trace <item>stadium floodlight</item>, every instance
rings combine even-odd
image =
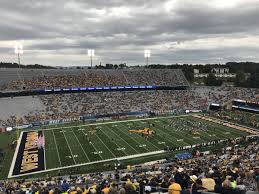
[[[148,63],[150,56],[151,58],[151,51],[149,50],[144,50],[144,56],[146,59],[146,64],[148,67]]]
[[[91,69],[92,67],[92,59],[95,55],[95,50],[91,49],[88,49],[88,56],[90,57],[91,61]]]
[[[23,45],[19,43],[16,43],[14,47],[14,53],[17,54],[18,58],[18,63],[20,67],[20,54],[23,54]]]
[[[18,60],[18,66],[19,68],[18,69],[22,68],[21,67],[20,59],[20,55],[24,53],[23,50],[23,45],[20,43],[16,42],[14,46],[14,53],[17,54]],[[21,89],[24,88],[24,79],[21,80],[23,80],[23,84],[21,85]],[[20,73],[19,73],[17,69],[17,74],[20,79],[21,79]]]

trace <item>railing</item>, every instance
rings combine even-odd
[[[142,186],[136,189],[137,190],[132,190],[135,191],[130,193],[143,194],[166,194],[170,192],[180,192],[180,194],[184,194],[189,193],[191,194],[191,192],[190,188],[186,189],[182,189],[181,191],[177,190],[167,189],[169,188],[163,188],[160,186],[154,187],[146,185],[147,186]],[[58,188],[64,193],[69,193],[74,190],[68,189],[68,191],[62,191],[62,184],[59,185],[54,185],[44,187],[47,188],[49,190],[55,190],[53,189]],[[85,186],[87,184],[80,183],[82,184],[69,184],[69,188],[75,187],[73,188],[82,188],[86,189]],[[202,194],[217,194],[219,193],[211,192],[202,192]],[[12,192],[15,193],[19,193],[20,191],[20,189],[15,190],[14,188],[10,190],[14,191]],[[119,190],[121,186],[121,184],[120,182],[118,189]],[[2,187],[1,192],[5,192]],[[88,188],[90,189],[92,185],[91,184]],[[27,188],[23,188],[26,190],[27,190]]]
[[[155,187],[149,186],[144,186],[143,188],[142,186],[142,191],[139,187],[137,190],[138,193],[141,194],[158,194],[169,193],[169,191],[172,192],[180,192],[180,194],[192,193],[191,192],[191,188],[183,189],[181,191],[177,190],[170,189],[170,190],[167,188],[163,188],[160,186]],[[209,192],[205,191],[201,193],[204,194],[218,194],[214,192]]]

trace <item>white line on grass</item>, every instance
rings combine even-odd
[[[111,152],[111,151],[107,146],[98,135],[95,135],[102,143],[108,150],[113,156],[114,157],[116,157],[116,154],[115,156],[113,152]]]
[[[148,142],[153,145],[156,149],[160,150],[160,148],[155,145],[152,141],[148,141],[148,138],[147,140]],[[161,135],[157,134],[155,135],[162,137],[160,138],[164,139]],[[143,124],[145,123],[141,123],[141,126],[145,125]],[[168,141],[171,142],[171,140]]]
[[[175,129],[172,131],[166,128],[167,131],[173,135],[175,135],[175,133],[179,135],[177,136],[183,136],[187,140],[194,143],[193,144],[194,145],[198,143],[192,138],[189,137],[185,134],[186,130],[180,130],[184,128],[182,128],[178,130],[175,130]],[[188,145],[192,145],[192,144],[184,141],[184,143]],[[158,121],[161,122],[163,121]]]
[[[46,170],[46,153],[45,153],[45,145],[44,145],[43,150],[44,150],[44,169]],[[41,132],[43,133],[44,141],[45,142],[45,134],[44,134],[44,131]],[[45,143],[44,143],[45,144]]]
[[[61,167],[51,169],[43,170],[35,172],[24,174],[22,174],[10,176],[7,178],[13,178],[25,176],[41,173],[45,173],[47,172],[59,170],[71,168],[75,167],[84,166],[88,165],[101,163],[108,162],[116,160],[122,160],[133,159],[146,156],[150,156],[153,155],[166,153],[167,152],[163,150],[159,150],[159,151],[150,152],[146,153],[142,153],[138,154],[125,156],[116,158],[103,160],[99,161],[95,161],[86,163],[84,163],[73,165]],[[252,137],[257,136],[259,135],[251,135],[246,137]],[[193,148],[200,144],[197,144],[192,146]],[[190,148],[192,147],[190,146],[185,146]]]
[[[117,127],[114,127],[116,128],[120,131],[125,135],[129,137],[131,138],[129,139],[132,139],[134,141],[140,146],[141,144],[133,138],[128,134],[123,132],[124,131],[119,129],[121,128]],[[147,151],[151,151],[146,148],[147,147],[142,147]]]
[[[170,118],[183,117],[187,117],[193,115],[191,114],[187,115],[182,115],[174,116],[160,117],[152,118],[136,119],[129,120],[117,121],[108,122],[100,123],[96,123],[81,125],[70,126],[64,127],[58,127],[54,128],[42,129],[45,130],[51,130],[63,128],[63,129],[67,128],[76,127],[82,127],[87,126],[100,125],[113,124],[120,123],[129,122],[133,122],[145,120],[152,120],[163,119]]]
[[[78,164],[74,165],[67,166],[56,168],[50,169],[39,171],[34,172],[25,174],[16,175],[8,177],[9,178],[14,178],[24,176],[31,175],[35,174],[48,172],[58,170],[66,169],[74,167],[84,166],[88,165],[101,163],[106,162],[108,162],[116,160],[124,160],[138,158],[140,157],[153,155],[165,153],[164,149],[159,151],[157,151],[151,152],[138,154],[126,156],[115,158],[98,161],[95,161],[91,162]]]
[[[167,134],[166,132],[165,132],[161,129],[160,128],[162,127],[158,127],[157,129],[166,135],[167,138],[168,133],[169,133],[170,133],[173,139],[174,138],[176,141],[177,143],[177,138],[174,137],[175,134],[169,130],[165,128],[163,129],[167,131],[168,131],[168,132]],[[185,138],[186,138],[195,143],[194,141],[193,141],[189,138],[185,136]],[[190,145],[188,143],[184,142],[182,142],[186,145]],[[160,120],[159,123],[163,124],[165,123],[162,123]],[[177,134],[181,136],[183,135]]]
[[[83,147],[78,138],[74,132],[74,131],[71,127],[71,130],[73,133],[76,139],[83,151],[88,161],[90,162],[90,160],[85,151]]]
[[[227,126],[223,124],[222,123],[227,123],[233,124],[237,126],[238,126],[238,124],[236,124],[222,120],[207,116],[205,117],[215,120],[213,121],[208,120],[196,117],[192,117],[198,120],[200,120],[206,123],[212,127],[214,127],[217,132],[216,133],[216,137],[222,139],[222,138],[225,139],[230,137],[222,135],[222,132],[229,131],[231,130],[231,138],[235,137],[236,136],[240,136],[242,135],[238,132],[243,132],[242,130],[234,128],[235,127]],[[245,126],[239,125],[239,126],[246,128],[250,128]],[[221,123],[213,122],[216,121],[223,122]],[[220,127],[215,128],[218,124]],[[234,136],[232,135],[233,133],[234,135]],[[247,133],[249,133],[248,131]]]
[[[76,163],[76,162],[73,154],[70,146],[65,135],[63,130],[62,129],[62,133],[64,136],[69,149],[71,154],[71,157],[73,158],[75,165]]]
[[[226,126],[226,125],[215,122],[213,122],[215,121],[219,121],[223,123],[227,123],[238,126],[242,127],[246,129],[250,129],[252,132],[252,133],[247,131],[243,131],[244,132],[250,133],[251,135],[253,132],[258,133],[253,135],[259,135],[258,129],[250,127],[236,123],[223,120],[213,117],[207,116],[206,117],[215,120],[213,121],[200,118],[196,117],[192,115],[190,116],[193,116],[194,118],[198,118],[198,119],[210,122],[221,125],[225,127],[231,128],[232,129],[241,131],[243,130],[237,129],[235,128],[230,126]]]
[[[61,167],[62,165],[59,152],[58,149],[56,140],[55,135],[53,129],[52,131],[54,139],[54,141],[57,153],[60,165]]]
[[[129,146],[137,153],[141,153],[138,151],[132,146],[127,142],[125,142],[127,141],[122,138],[112,130],[111,130],[113,133],[121,139]]]
[[[210,127],[215,129],[214,130],[213,133],[216,133],[214,134],[215,136],[213,137],[217,137],[219,139],[226,139],[226,136],[223,134],[221,133],[224,131],[228,131],[224,129],[225,130],[220,129],[224,126],[220,125],[219,126],[221,127],[216,127],[215,123],[205,122],[204,121],[206,120],[200,120],[205,123]],[[211,134],[209,134],[210,133],[204,131],[207,135],[208,134],[209,138]],[[233,128],[231,128],[229,129],[233,130]]]
[[[126,133],[122,130],[121,130],[118,128],[120,131],[129,137],[133,140],[139,145],[142,145],[140,144],[133,138],[128,134]],[[160,150],[160,148],[155,145],[154,144],[147,140],[147,141],[153,145],[156,149]],[[147,151],[151,151],[149,150],[148,149],[144,147]]]
[[[98,153],[99,149],[98,151],[91,140],[92,143],[90,144],[89,142],[90,146],[91,144],[92,146],[95,150],[97,153]],[[104,160],[101,154],[98,154],[101,158],[103,160]],[[87,133],[83,133],[85,132],[81,130],[81,131],[85,136],[86,134]]]
[[[13,158],[9,172],[8,177],[9,179],[11,177],[13,172],[15,163],[17,158],[18,152],[21,142],[22,136],[24,132],[21,132],[20,136],[18,140],[17,144]]]

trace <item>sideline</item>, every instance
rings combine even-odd
[[[18,151],[20,147],[22,137],[24,132],[22,131],[18,140],[17,144],[13,158],[10,169],[8,174],[8,178],[11,177],[14,169],[14,167],[18,153]]]
[[[14,178],[18,177],[31,175],[35,174],[48,172],[52,171],[65,169],[75,167],[84,166],[88,165],[101,163],[106,162],[114,161],[119,160],[124,160],[128,159],[137,158],[145,156],[154,155],[164,153],[167,151],[161,150],[160,151],[156,151],[152,152],[138,154],[125,156],[116,158],[114,158],[103,160],[91,162],[78,164],[74,165],[67,166],[56,168],[55,168],[44,170],[39,171],[30,173],[17,175],[13,175],[13,176],[9,174],[8,177],[9,178]]]
[[[86,126],[101,125],[112,124],[128,122],[134,122],[138,121],[153,120],[169,118],[186,117],[194,115],[195,114],[186,114],[184,115],[178,115],[162,117],[149,118],[139,119],[126,120],[120,121],[115,121],[100,123],[95,123],[80,125],[76,125],[64,127],[57,127],[53,128],[41,129],[43,131],[48,130],[63,129],[75,127],[82,127]]]

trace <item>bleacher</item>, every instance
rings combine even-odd
[[[76,194],[138,194],[148,194],[152,193],[155,194],[166,193],[173,194],[202,193],[206,194],[208,193],[212,194],[216,193],[223,194],[251,194],[259,191],[259,150],[258,137],[250,139],[245,138],[238,140],[230,141],[221,149],[202,156],[191,156],[193,158],[185,159],[154,161],[153,163],[145,164],[127,169],[116,169],[113,171],[108,171],[98,172],[89,174],[71,175],[60,177],[48,177],[28,179],[12,180],[8,180],[0,181],[0,192],[9,194],[14,193],[25,194],[30,193],[34,194],[38,193],[51,194],[63,193]],[[202,191],[197,193],[197,188]]]
[[[183,73],[180,69],[129,69],[107,70],[103,69],[101,70],[97,69],[91,70],[75,70],[77,69],[69,70],[28,70],[24,69],[8,70],[7,69],[3,70],[0,69],[1,82],[0,85],[0,90],[19,90],[44,89],[82,87],[112,86],[144,86],[148,85],[155,86],[187,86],[189,85]]]

